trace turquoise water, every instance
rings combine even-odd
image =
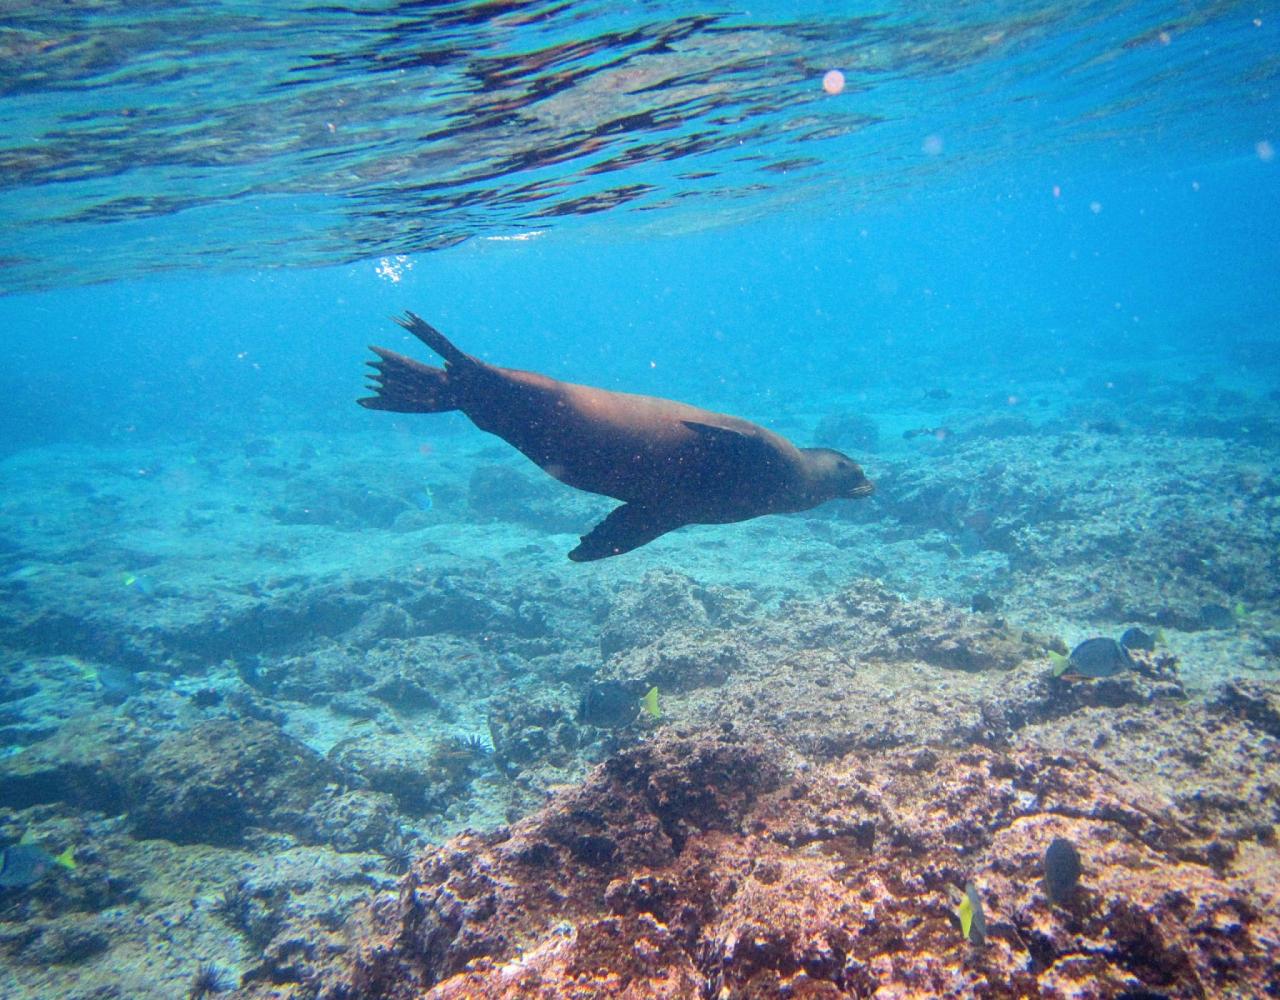
[[[5,16],[0,278],[12,363],[3,375],[18,443],[70,419],[66,433],[89,434],[129,381],[149,386],[130,422],[210,410],[183,394],[209,392],[222,411],[253,400],[233,356],[247,350],[263,363],[260,382],[306,358],[308,387],[291,410],[339,391],[351,347],[372,335],[377,318],[411,305],[486,348],[529,343],[515,362],[534,367],[593,345],[584,380],[624,379],[655,351],[671,362],[670,394],[685,391],[680,362],[711,349],[716,366],[757,364],[799,337],[831,366],[856,346],[892,377],[898,360],[980,345],[994,364],[1015,353],[1107,345],[1204,344],[1269,335],[1267,286],[1275,273],[1275,23],[1262,3],[1189,12],[1173,4],[1097,5],[1069,11],[1050,4],[992,3],[926,16],[887,7],[836,20],[793,6],[687,10],[647,4],[622,17],[594,5],[164,5],[23,6]],[[173,375],[152,392],[159,346],[201,364],[199,381]],[[31,376],[37,354],[71,382],[61,395]],[[844,73],[844,92],[829,96],[821,81],[830,68]],[[554,295],[572,268],[575,295]],[[598,350],[635,354],[593,364]]]
[[[1135,625],[1160,630],[1191,696],[1241,677],[1273,685],[1280,654],[1280,583],[1275,531],[1280,424],[1280,8],[1274,3],[960,3],[939,11],[888,2],[833,16],[827,4],[368,3],[123,3],[10,4],[0,15],[0,664],[0,844],[32,831],[51,854],[84,843],[78,872],[0,895],[4,932],[88,912],[104,929],[86,955],[25,962],[2,952],[14,996],[87,995],[112,971],[138,996],[181,995],[195,959],[219,961],[230,979],[259,967],[266,940],[208,916],[164,944],[160,930],[123,932],[103,914],[122,906],[150,928],[191,908],[203,914],[237,877],[313,916],[321,905],[269,861],[282,842],[320,856],[339,910],[395,883],[375,859],[517,818],[647,731],[591,729],[574,711],[593,683],[621,677],[648,690],[627,654],[685,617],[690,600],[625,626],[634,593],[726,588],[730,619],[747,629],[871,579],[896,595],[968,611],[989,596],[1010,625],[1073,644]],[[559,485],[460,415],[386,415],[357,408],[370,343],[435,361],[390,319],[412,309],[484,361],[610,389],[666,397],[750,419],[801,444],[840,447],[878,484],[875,497],[741,524],[682,528],[633,553],[581,567],[564,556],[613,504]],[[287,803],[210,826],[174,807],[183,783],[140,786],[123,778],[168,739],[175,759],[234,758],[217,725],[262,724],[335,770],[309,784],[386,792],[357,825],[324,810],[296,823]],[[521,757],[508,720],[529,703],[582,730],[571,747]],[[708,726],[716,683],[661,681],[673,720]],[[431,787],[377,786],[375,759],[417,754]],[[468,765],[430,748],[474,737],[487,747]],[[114,765],[99,764],[104,744],[132,748]],[[158,987],[137,955],[157,955]]]
[[[250,350],[271,365],[275,351],[306,351],[309,384],[340,375],[351,336],[353,320],[409,306],[475,330],[485,346],[545,337],[571,351],[583,343],[701,355],[719,325],[737,360],[800,336],[820,351],[872,346],[878,365],[971,343],[1069,351],[1074,344],[1188,343],[1267,333],[1267,284],[1275,273],[1275,22],[1265,4],[1228,4],[1192,13],[1176,5],[973,4],[946,14],[914,14],[889,6],[834,19],[794,5],[689,10],[652,3],[621,17],[604,5],[229,5],[21,5],[5,17],[0,260],[6,331],[22,353],[3,376],[21,415],[58,396],[23,378],[37,349],[63,369],[133,370],[161,344],[208,358],[203,385],[234,407],[234,365],[216,361],[218,350]],[[569,261],[589,308],[552,292]],[[843,93],[827,95],[821,81],[831,68],[844,74]],[[607,363],[583,376],[625,378],[625,369]],[[182,390],[170,385],[150,401],[162,408]],[[61,364],[64,336],[80,336]]]

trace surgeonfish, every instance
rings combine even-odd
[[[956,889],[955,894],[959,900],[954,911],[959,921],[963,937],[972,944],[979,946],[986,944],[987,932],[985,917],[980,896],[973,882],[967,882],[962,894]]]
[[[1111,638],[1100,637],[1086,640],[1075,647],[1068,657],[1051,650],[1049,657],[1053,665],[1053,676],[1065,680],[1077,680],[1096,679],[1113,676],[1133,668],[1134,663],[1126,648]]]
[[[1071,898],[1078,884],[1082,869],[1080,857],[1073,844],[1066,838],[1058,837],[1051,842],[1044,855],[1044,888],[1049,899],[1052,903],[1060,905]]]
[[[637,688],[632,684],[614,680],[606,680],[590,684],[580,698],[577,715],[578,722],[606,729],[622,728],[633,723],[641,711],[653,719],[659,719],[661,713],[658,686],[653,686],[641,697],[637,698]]]
[[[35,843],[33,838],[25,835],[20,842],[0,850],[0,889],[14,889],[25,888],[36,883],[49,871],[56,866],[71,870],[76,868],[73,847],[69,846],[62,852],[55,856]]]

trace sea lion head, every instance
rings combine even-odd
[[[865,497],[874,492],[875,486],[866,476],[859,465],[841,452],[826,448],[804,448],[799,450],[803,457],[808,484],[808,490],[818,503],[828,499]]]

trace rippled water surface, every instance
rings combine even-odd
[[[868,4],[834,17],[826,4],[569,3],[565,2],[171,3],[79,1],[6,4],[0,20],[0,289],[10,291],[105,280],[166,268],[322,264],[428,250],[478,236],[516,236],[606,212],[612,227],[703,228],[799,204],[855,206],[1009,163],[1043,164],[1046,184],[1063,158],[1110,167],[1248,156],[1267,136],[1280,67],[1273,3],[1115,3],[975,2],[940,5]],[[833,68],[843,75],[843,90],[829,94],[822,81]]]

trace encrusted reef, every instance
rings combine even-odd
[[[1230,845],[1170,811],[1167,801],[1079,754],[1020,750],[887,750],[821,766],[779,766],[777,750],[744,733],[662,738],[621,753],[531,817],[487,836],[463,836],[422,856],[402,883],[399,896],[373,911],[348,970],[324,976],[327,998],[671,997],[1026,996],[1114,997],[1143,990],[1175,997],[1264,996],[1280,992],[1280,878],[1271,844]],[[1057,836],[1074,842],[1083,860],[1083,877],[1069,897],[1052,903],[1043,884],[1044,849]],[[972,881],[982,899],[987,931],[984,945],[964,940],[953,912],[952,889]]]
[[[600,514],[550,481],[475,471],[473,456],[440,448],[440,478],[424,493],[418,450],[384,456],[371,482],[368,443],[249,443],[243,459],[134,452],[89,482],[94,452],[0,466],[9,503],[0,548],[0,851],[16,852],[0,898],[0,971],[14,1000],[158,1000],[200,994],[263,1000],[454,997],[1261,997],[1280,994],[1276,973],[1280,802],[1280,628],[1274,583],[1275,461],[1261,446],[1151,440],[1147,447],[1074,429],[1058,437],[976,425],[944,439],[889,438],[875,503],[719,528],[703,527],[586,570],[563,559],[573,531]],[[1087,638],[1115,639],[1142,630],[1120,672],[1078,681],[1053,676],[1053,664]],[[1048,897],[1042,859],[1054,840],[1070,842],[1084,866],[1077,888]],[[148,526],[160,507],[201,549],[179,564]],[[985,942],[965,939],[953,897],[970,885],[985,914]],[[1057,462],[1070,472],[1069,488],[1044,478]]]

